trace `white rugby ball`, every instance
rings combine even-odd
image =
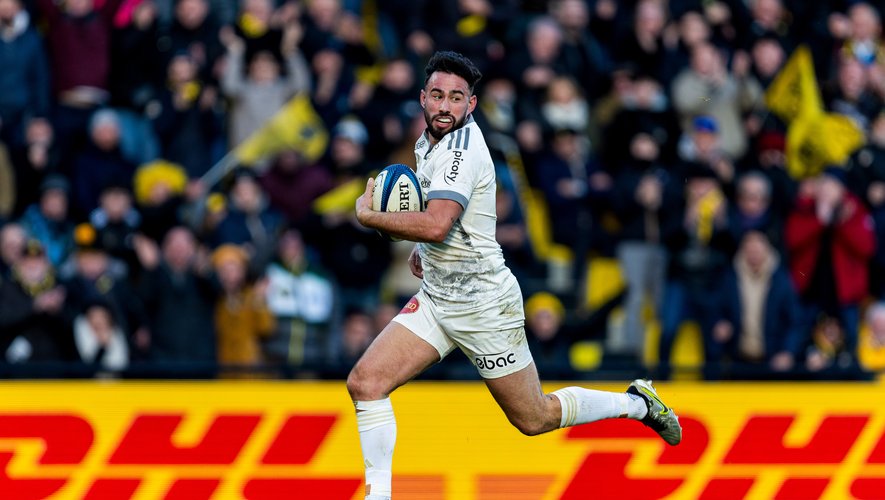
[[[424,211],[424,199],[419,180],[410,167],[402,164],[393,164],[384,168],[375,178],[372,203],[373,210],[384,212],[413,212]]]

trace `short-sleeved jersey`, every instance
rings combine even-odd
[[[445,240],[440,243],[417,243],[424,272],[423,288],[429,297],[455,307],[474,305],[499,298],[517,282],[505,263],[501,249],[496,240],[496,181],[494,165],[480,128],[470,116],[464,126],[447,134],[436,144],[431,147],[425,132],[416,143],[417,176],[428,202],[437,199],[453,200],[462,206],[463,211],[459,219],[455,221]]]

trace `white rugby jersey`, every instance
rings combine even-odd
[[[482,132],[470,115],[464,126],[447,134],[432,148],[425,132],[416,143],[417,174],[426,200],[443,199],[453,200],[462,206],[463,211],[459,219],[455,221],[445,240],[440,243],[418,243],[417,247],[424,271],[423,288],[430,297],[447,302],[476,305],[499,298],[517,282],[505,263],[501,249],[496,240],[496,179],[494,166]]]

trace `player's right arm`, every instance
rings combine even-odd
[[[445,240],[454,223],[460,216],[463,211],[462,205],[455,201],[446,199],[435,199],[429,201],[425,210],[421,212],[381,212],[372,210],[372,194],[374,187],[374,179],[370,178],[367,183],[366,192],[356,200],[356,217],[363,226],[383,232],[391,236],[411,241],[420,242],[439,243]]]

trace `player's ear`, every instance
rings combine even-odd
[[[474,110],[477,104],[477,98],[475,94],[472,94],[469,99],[468,113],[472,113]]]
[[[419,99],[422,109],[425,108],[426,102],[426,94],[423,88],[420,92],[420,97]]]

